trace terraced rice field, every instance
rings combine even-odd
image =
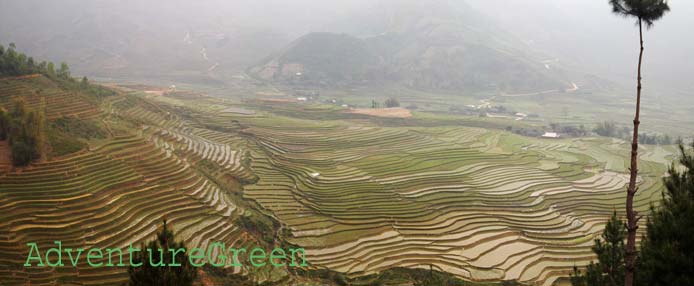
[[[609,139],[578,139],[544,140],[523,137],[500,131],[458,126],[438,127],[383,127],[363,119],[307,120],[260,110],[241,114],[217,111],[229,108],[215,99],[190,98],[192,109],[182,109],[160,101],[122,96],[104,102],[96,113],[104,123],[121,121],[136,122],[138,127],[131,135],[114,137],[77,154],[0,175],[0,266],[0,280],[41,286],[74,282],[83,285],[122,283],[128,278],[124,268],[103,268],[22,268],[27,241],[36,241],[44,248],[61,239],[67,247],[122,247],[151,238],[161,217],[166,216],[189,247],[204,247],[213,240],[241,247],[254,241],[239,228],[235,219],[244,213],[229,189],[218,184],[218,178],[231,177],[247,183],[242,189],[243,199],[254,201],[290,231],[287,241],[306,248],[312,268],[328,268],[355,277],[379,272],[394,267],[436,268],[473,281],[517,280],[536,285],[550,285],[568,273],[574,265],[584,265],[594,258],[590,248],[613,209],[621,210],[627,178],[625,174],[627,144]],[[636,199],[637,210],[647,212],[649,204],[660,199],[661,177],[674,150],[669,147],[643,147],[639,195]],[[2,92],[24,92],[21,81],[1,84]],[[80,115],[81,105],[72,106]]]
[[[203,173],[196,167],[202,160],[219,172],[241,178],[249,177],[249,172],[241,164],[244,154],[234,144],[234,140],[220,140],[225,143],[211,143],[210,138],[219,138],[219,134],[209,130],[199,130],[172,116],[165,120],[166,114],[161,110],[154,112],[140,108],[118,109],[120,98],[109,102],[110,117],[129,116],[128,120],[148,120],[159,119],[160,126],[142,124],[141,129],[130,135],[113,137],[102,145],[92,145],[88,150],[44,163],[34,163],[26,168],[0,172],[0,279],[3,285],[105,285],[121,284],[127,282],[127,268],[90,268],[84,259],[75,267],[43,268],[23,266],[27,253],[26,242],[37,242],[41,249],[52,247],[55,240],[63,241],[63,248],[126,248],[152,238],[162,219],[166,217],[181,239],[191,247],[206,247],[209,243],[217,241],[240,247],[257,244],[253,238],[239,228],[234,220],[245,211],[234,202],[231,192],[209,179],[216,174]],[[22,82],[9,84],[22,92],[28,92],[29,88],[21,88]],[[63,263],[69,265],[68,257],[63,256]],[[103,118],[106,123],[113,118]],[[245,271],[239,268],[233,272]],[[3,98],[8,94],[3,90]]]
[[[90,119],[98,117],[101,111],[94,103],[84,96],[80,94],[67,92],[57,87],[56,84],[43,77],[28,77],[30,78],[10,79],[0,79],[0,104],[9,104],[12,99],[19,97],[24,98],[27,102],[29,107],[40,110],[45,110],[47,119],[54,119],[66,116],[75,117],[82,119]]]
[[[277,124],[253,127],[246,131],[258,135],[259,144],[255,150],[252,171],[260,177],[259,183],[246,188],[245,197],[258,201],[291,227],[295,243],[307,247],[310,259],[314,264],[356,276],[374,273],[396,266],[435,268],[475,281],[515,280],[540,285],[550,285],[576,265],[586,265],[593,257],[590,247],[613,208],[621,210],[627,175],[615,171],[624,169],[622,156],[610,140],[572,140],[548,141],[525,138],[502,132],[460,127],[440,128],[381,128],[305,123],[299,129],[295,123]],[[643,165],[640,181],[642,190],[637,199],[637,209],[646,212],[650,203],[658,198],[663,167],[658,165],[666,153],[645,152]],[[596,158],[584,150],[595,150],[602,156]]]
[[[190,163],[167,153],[152,143],[136,136],[117,139],[93,151],[46,163],[37,164],[19,173],[10,173],[0,177],[0,211],[2,218],[0,225],[0,259],[5,266],[0,271],[0,280],[15,283],[31,281],[33,285],[51,284],[57,281],[78,281],[84,285],[127,282],[127,273],[118,268],[90,268],[83,262],[76,268],[23,268],[27,242],[36,241],[40,247],[49,248],[55,240],[61,240],[64,247],[125,247],[152,236],[162,217],[166,216],[189,245],[203,245],[216,240],[232,243],[242,239],[229,218],[238,210],[226,193],[191,169]]]

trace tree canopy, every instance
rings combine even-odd
[[[53,80],[59,84],[64,88],[69,90],[82,92],[99,97],[114,95],[115,92],[99,85],[90,84],[85,76],[79,82],[72,77],[70,68],[67,63],[62,62],[57,70],[54,63],[43,61],[38,63],[31,57],[27,57],[25,54],[17,52],[14,44],[10,44],[8,48],[0,45],[0,76],[20,76],[34,74],[41,74]]]
[[[11,109],[8,111],[0,108],[0,140],[8,140],[11,147],[11,155],[12,161],[15,166],[24,166],[30,163],[31,161],[40,157],[42,153],[44,141],[44,130],[45,122],[43,113],[28,107],[26,102],[21,97],[13,100]]]
[[[47,62],[45,61],[38,63],[31,57],[29,57],[22,53],[17,52],[15,44],[10,44],[7,50],[4,46],[0,45],[0,75],[11,76],[18,76],[32,74],[42,74],[51,78],[70,79],[70,73],[69,66],[65,63],[61,63],[61,66],[58,72],[56,73],[53,63]]]
[[[670,10],[667,0],[610,0],[610,4],[612,5],[614,13],[621,16],[628,17],[634,17],[645,22],[647,27],[651,27],[653,23],[663,17],[665,13]]]

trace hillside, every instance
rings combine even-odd
[[[42,250],[52,246],[54,241],[63,241],[63,248],[123,248],[152,239],[163,218],[187,246],[205,248],[215,241],[236,247],[259,247],[294,246],[304,248],[309,266],[300,268],[265,266],[255,268],[229,267],[222,269],[200,268],[201,282],[214,285],[240,285],[237,280],[246,280],[248,285],[408,285],[422,268],[436,270],[461,284],[496,286],[512,281],[532,285],[550,285],[567,277],[574,266],[584,266],[595,258],[590,246],[603,229],[606,218],[624,200],[629,143],[613,138],[568,138],[546,139],[520,136],[507,130],[530,127],[526,122],[474,116],[444,115],[406,110],[409,116],[388,117],[347,107],[298,101],[267,94],[244,101],[215,97],[193,90],[179,90],[135,84],[103,86],[72,78],[66,63],[55,71],[53,63],[37,63],[11,48],[0,53],[0,106],[11,125],[12,151],[24,136],[37,153],[24,165],[0,167],[0,282],[13,285],[118,285],[128,282],[127,267],[90,267],[84,259],[74,267],[24,267],[28,242],[36,242]],[[660,198],[666,167],[676,150],[674,146],[643,145],[640,154],[640,189],[634,207],[644,215]],[[308,38],[313,41],[340,41],[328,50],[347,56],[356,49],[367,60],[369,44],[352,36],[318,34]],[[352,65],[340,66],[324,76],[350,76],[344,71],[363,66],[365,60],[355,60]],[[310,52],[312,47],[295,43],[296,51]],[[288,61],[307,56],[297,52],[286,55]],[[320,52],[309,67],[320,68]]]
[[[106,129],[99,119],[103,111],[98,108],[98,99],[89,94],[77,90],[65,89],[58,83],[40,74],[19,77],[0,78],[0,107],[7,110],[24,109],[39,115],[44,121],[41,128],[43,134],[39,136],[42,140],[37,160],[44,160],[61,156],[81,150],[87,147],[86,141],[104,139],[111,131]]]
[[[321,33],[310,34],[300,38],[283,50],[248,70],[263,80],[299,85],[343,85],[396,83],[420,89],[459,91],[471,91],[534,92],[548,90],[564,90],[572,85],[560,66],[550,67],[543,62],[545,58],[509,34],[495,27],[494,23],[465,4],[450,1],[411,1],[398,5],[386,1],[370,12],[355,16],[363,24],[361,29],[353,31],[356,35]],[[315,64],[320,59],[321,65]]]
[[[282,54],[272,58],[264,65],[251,68],[250,72],[266,80],[274,80],[294,82],[309,82],[326,84],[344,82],[355,82],[367,80],[374,63],[378,62],[379,58],[369,46],[367,41],[345,34],[321,33],[311,33],[295,41]]]
[[[254,229],[272,230],[273,221],[238,198],[238,185],[254,179],[243,162],[247,160],[240,138],[230,137],[219,143],[205,138],[221,138],[220,134],[173,115],[174,109],[153,103],[122,87],[110,87],[113,93],[107,96],[96,96],[85,89],[71,88],[74,79],[52,77],[41,74],[5,75],[0,74],[0,110],[4,110],[12,123],[22,122],[15,111],[22,109],[31,118],[45,118],[26,126],[11,126],[9,133],[13,139],[11,153],[15,155],[20,131],[34,132],[38,153],[27,166],[13,166],[0,162],[0,276],[1,284],[64,285],[119,285],[128,281],[127,268],[91,268],[84,259],[75,267],[61,268],[23,267],[26,242],[37,242],[42,249],[54,246],[52,241],[61,240],[64,248],[119,247],[138,244],[151,238],[163,218],[168,218],[183,241],[193,247],[201,247],[214,240],[239,246],[262,245],[265,238]],[[287,275],[280,270],[258,269],[263,273],[253,277],[259,281],[279,279]],[[4,160],[8,141],[0,140]],[[242,273],[242,269],[229,269],[230,276]],[[241,215],[245,217],[243,226],[237,222]],[[227,283],[223,275],[218,283]]]
[[[164,216],[188,247],[204,247],[215,240],[236,246],[288,244],[305,247],[311,266],[296,274],[285,268],[228,268],[222,276],[209,277],[223,285],[231,275],[243,275],[257,282],[270,281],[269,285],[292,285],[295,281],[319,280],[319,285],[343,285],[345,279],[366,284],[373,279],[395,279],[396,286],[409,276],[409,270],[392,277],[385,273],[397,268],[412,269],[430,267],[481,285],[498,285],[502,279],[547,286],[567,275],[574,265],[586,265],[593,257],[590,248],[612,208],[623,200],[628,143],[604,138],[546,140],[524,137],[500,130],[463,127],[480,119],[461,118],[453,122],[417,113],[410,118],[381,118],[351,113],[343,109],[284,102],[253,101],[239,104],[193,92],[150,92],[146,86],[117,87],[117,94],[92,101],[62,93],[54,80],[41,76],[3,78],[0,97],[35,97],[37,92],[53,86],[56,92],[42,91],[47,110],[62,110],[57,117],[79,118],[72,123],[93,122],[108,133],[99,140],[82,139],[87,148],[0,173],[0,280],[15,284],[43,285],[55,282],[86,285],[119,284],[127,281],[126,268],[91,268],[83,261],[75,268],[22,268],[27,241],[37,241],[42,248],[49,247],[55,239],[65,242],[64,247],[108,247],[133,245],[151,238]],[[676,151],[670,146],[643,146],[642,183],[636,207],[643,212],[659,198],[666,161]],[[326,268],[342,274],[319,272]]]
[[[54,246],[54,241],[62,241],[62,248],[124,248],[151,240],[164,218],[187,246],[204,248],[214,241],[239,248],[270,247],[293,244],[287,241],[290,231],[279,231],[282,224],[268,210],[257,205],[256,201],[244,198],[244,186],[255,184],[259,179],[251,169],[251,162],[258,160],[260,143],[234,118],[215,108],[234,109],[222,100],[194,92],[152,91],[145,85],[101,86],[71,78],[66,64],[56,74],[52,63],[31,64],[27,57],[11,48],[0,54],[0,131],[8,131],[13,142],[11,149],[6,138],[0,138],[0,278],[1,285],[122,285],[128,282],[128,267],[91,267],[84,258],[73,267],[25,267],[27,243],[34,242],[43,250]],[[345,278],[332,272],[310,268],[289,271],[286,267],[265,266],[256,268],[228,267],[224,269],[200,268],[200,285],[293,285],[297,282],[322,285]],[[27,165],[13,166],[6,155],[12,154],[23,133],[31,133],[38,156],[31,157]],[[118,261],[118,253],[108,254],[108,260]],[[6,122],[12,122],[9,131],[4,128]],[[241,254],[238,259],[248,259],[248,254]]]

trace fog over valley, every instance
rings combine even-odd
[[[222,80],[257,63],[267,57],[282,50],[294,40],[311,32],[329,32],[346,33],[359,37],[370,37],[386,32],[412,32],[403,29],[404,25],[420,25],[432,20],[452,16],[464,22],[472,29],[484,29],[480,33],[506,32],[499,36],[507,40],[514,37],[530,49],[577,70],[602,76],[611,80],[622,81],[632,77],[638,50],[633,47],[637,35],[631,20],[612,17],[607,1],[553,0],[523,1],[518,0],[416,1],[306,1],[282,1],[276,0],[240,1],[205,0],[201,1],[129,1],[103,0],[91,1],[69,0],[65,1],[7,0],[0,3],[0,37],[6,45],[11,42],[37,57],[72,63],[74,72],[109,77],[126,77],[143,74],[176,80],[179,74],[187,71],[203,73],[216,64]],[[694,4],[684,0],[672,0],[673,12],[646,35],[648,53],[644,64],[650,71],[646,76],[651,80],[650,84],[691,91],[694,87],[686,75],[694,70],[694,61],[687,60],[694,43],[687,30],[693,23]],[[436,10],[435,6],[450,6],[456,8]],[[454,29],[444,33],[450,34],[462,32]],[[34,20],[24,21],[30,15]]]

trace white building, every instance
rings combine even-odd
[[[554,132],[546,132],[541,136],[544,138],[560,138],[560,135],[558,133]]]

